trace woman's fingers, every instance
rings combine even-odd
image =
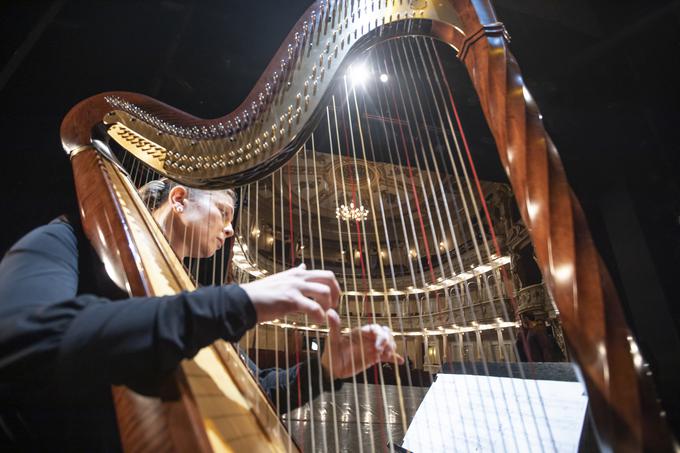
[[[390,350],[391,351],[386,351],[381,354],[380,359],[381,362],[388,362],[392,363],[396,361],[398,365],[403,365],[404,361],[403,357],[394,351]]]
[[[315,322],[319,323],[323,323],[325,320],[325,311],[320,304],[315,301],[304,296],[304,295],[300,293],[296,295],[294,300],[296,309],[292,311],[298,311],[306,314],[310,316]]]
[[[307,287],[305,284],[312,283],[318,285],[323,285],[329,289],[323,290],[317,289],[312,291],[320,292],[319,297],[324,298],[324,305],[326,300],[328,300],[328,306],[325,308],[336,308],[339,302],[341,291],[339,284],[333,272],[325,270],[307,270],[306,265],[303,263],[298,266],[290,269],[286,272],[300,283],[305,290],[301,289],[304,293]],[[316,296],[309,294],[304,294],[312,298]],[[328,298],[326,295],[328,292]]]
[[[365,355],[370,358],[371,364],[379,361],[386,362],[393,362],[396,358],[397,364],[403,364],[404,360],[396,351],[396,343],[390,329],[376,324],[363,326],[360,330]]]
[[[341,337],[341,321],[339,316],[337,312],[333,309],[329,309],[326,313],[329,327],[329,342],[339,344]]]
[[[332,305],[331,298],[331,288],[324,284],[311,281],[305,281],[300,284],[300,292],[305,296],[313,299],[321,305],[324,311],[330,309]]]
[[[374,349],[382,351],[390,340],[391,334],[388,330],[387,333],[382,327],[376,324],[370,324],[362,327],[362,339],[365,345],[367,344],[372,344]]]
[[[307,270],[305,264],[301,265],[283,272],[258,280],[241,285],[248,295],[256,311],[258,321],[262,322],[271,320],[297,311],[308,314],[318,323],[322,323],[326,320],[325,311],[337,307],[340,295],[340,287],[332,272],[321,270]]]
[[[339,302],[341,292],[339,284],[333,272],[324,270],[311,270],[306,272],[304,279],[308,282],[324,285],[329,289],[329,296],[330,306],[327,308],[336,308]]]

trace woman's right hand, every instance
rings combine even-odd
[[[326,318],[326,311],[332,308],[336,308],[339,302],[341,290],[333,272],[322,270],[307,270],[305,264],[299,266],[249,283],[240,285],[247,293],[256,311],[258,322],[270,321],[292,313],[298,312],[308,314],[316,323],[323,323]]]

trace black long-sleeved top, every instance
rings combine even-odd
[[[109,385],[126,385],[144,394],[153,394],[161,378],[176,368],[182,359],[193,357],[199,350],[219,338],[236,342],[256,321],[256,312],[245,291],[236,285],[207,287],[166,297],[132,298],[115,301],[89,294],[78,294],[79,258],[78,240],[70,224],[62,222],[54,222],[34,230],[17,242],[0,263],[0,436],[2,449],[10,446],[22,450],[118,451],[120,447]],[[318,379],[307,380],[307,367],[318,370],[318,357],[286,370],[256,370],[252,362],[247,362],[271,398],[277,393],[275,372],[279,374],[279,407],[283,410],[308,401],[310,387],[314,398],[319,392]],[[299,375],[301,396],[294,381]],[[289,384],[290,406],[285,399]]]

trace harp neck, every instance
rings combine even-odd
[[[109,127],[109,134],[121,145],[159,173],[194,187],[222,188],[239,185],[258,179],[283,165],[292,155],[319,119],[331,90],[348,66],[351,57],[383,40],[410,35],[438,35],[459,49],[465,38],[459,16],[451,2],[400,1],[368,2],[319,2],[311,6],[292,30],[249,95],[234,112],[213,120],[199,119],[142,95],[119,92],[105,93],[86,101],[82,107],[89,113],[97,112],[87,120],[106,123]],[[83,144],[89,131],[61,130],[67,150]]]

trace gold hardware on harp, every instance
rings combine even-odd
[[[108,134],[120,145],[150,167],[157,171],[162,171],[165,165],[167,158],[168,151],[164,148],[136,132],[119,123],[113,123],[108,130]]]
[[[257,84],[258,90],[254,91],[242,105],[245,109],[199,126],[158,118],[152,111],[116,95],[108,95],[105,100],[114,109],[103,119],[106,124],[118,123],[143,137],[152,137],[157,147],[174,152],[172,162],[178,164],[154,169],[173,179],[201,185],[209,184],[214,187],[247,182],[239,178],[232,180],[237,175],[263,165],[280,165],[290,157],[296,148],[288,142],[297,142],[318,116],[323,97],[340,71],[351,50],[371,45],[374,41],[388,38],[378,32],[376,23],[382,27],[394,25],[393,33],[398,33],[399,24],[406,20],[431,21],[443,24],[461,34],[461,21],[450,2],[379,2],[377,7],[364,3],[353,14],[343,10],[346,20],[329,29],[319,26],[308,28],[307,32],[293,40],[283,56],[280,51],[273,61],[281,58],[280,69],[269,76],[263,76]],[[318,24],[327,19],[323,8],[318,14]],[[411,32],[429,34],[427,27],[421,31],[414,26]],[[243,147],[253,147],[254,153],[243,153]],[[283,146],[276,142],[283,137],[287,139]],[[313,6],[305,16],[316,13]],[[321,67],[321,73],[317,76],[317,62]],[[201,161],[187,162],[192,158],[197,159],[200,155]],[[308,88],[310,81],[315,88],[311,92]]]

